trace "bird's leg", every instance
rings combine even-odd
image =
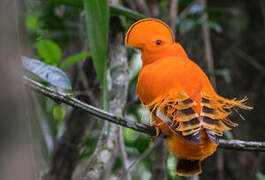
[[[160,134],[161,132],[161,128],[160,130],[159,125],[162,123],[157,123],[153,118],[152,116],[150,119],[150,124],[155,128],[156,132],[156,136],[157,138]]]
[[[160,120],[159,118],[155,117],[154,116],[154,121],[153,119],[151,125],[155,128],[156,132],[156,137],[160,135],[161,133],[161,132],[165,135],[167,136],[170,135],[171,132],[167,124]]]

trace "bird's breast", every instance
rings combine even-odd
[[[148,104],[158,98],[161,98],[175,94],[184,92],[190,96],[195,102],[200,100],[199,96],[204,84],[201,83],[201,75],[196,66],[194,68],[194,64],[191,60],[184,58],[168,57],[170,58],[163,59],[142,67],[138,77],[137,89],[136,90],[139,97],[144,104]]]

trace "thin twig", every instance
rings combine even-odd
[[[241,49],[237,47],[232,47],[231,49],[234,54],[235,54],[244,60],[250,65],[256,69],[263,75],[265,75],[265,66],[264,66],[254,57],[250,55]],[[224,44],[227,43],[226,40],[223,39],[219,36],[215,35],[215,39],[216,39],[222,43]]]
[[[118,136],[120,151],[120,157],[121,157],[124,177],[127,179],[125,180],[130,180],[132,179],[131,175],[129,171],[126,170],[129,169],[129,162],[127,156],[126,150],[123,137],[123,130],[120,126],[119,131],[119,136]]]
[[[135,11],[136,9],[137,11],[137,8],[135,2],[130,0],[126,0],[126,1],[128,4],[129,8]]]
[[[28,87],[37,92],[58,102],[64,103],[73,107],[77,108],[82,109],[93,115],[121,126],[132,129],[136,131],[144,133],[151,136],[155,136],[156,134],[155,128],[147,124],[143,123],[138,123],[128,119],[117,116],[113,114],[100,109],[85,103],[75,98],[68,94],[61,92],[55,90],[45,86],[29,78],[24,76],[24,82]],[[236,150],[243,151],[254,151],[265,152],[265,142],[244,141],[240,140],[229,140],[221,139],[218,147],[220,148]]]
[[[207,66],[211,82],[216,91],[217,91],[215,75],[214,74],[214,61],[212,49],[211,38],[210,33],[210,29],[208,25],[208,14],[206,10],[207,8],[207,0],[201,0],[201,3],[203,7],[202,20],[202,26],[203,40],[205,49],[205,53],[207,64]],[[224,164],[223,157],[224,159],[224,154],[222,151],[222,150],[217,152],[217,162],[216,160],[217,166],[218,176],[218,180],[223,180],[224,174]]]
[[[188,5],[185,9],[180,12],[179,17],[182,19],[186,18],[190,13],[191,8],[196,4],[198,4],[200,0],[194,0],[193,2]]]
[[[94,94],[89,86],[87,77],[85,73],[83,68],[84,66],[85,61],[83,60],[77,63],[78,72],[81,82],[83,85],[84,86],[87,97],[91,100],[89,101],[95,104],[92,105],[99,106],[99,104],[98,100]],[[88,51],[88,41],[86,38],[83,46],[82,52]]]
[[[148,149],[143,152],[135,161],[131,163],[127,170],[128,171],[132,171],[134,166],[136,165],[146,157],[153,149],[153,148],[159,143],[157,142],[161,140],[157,140],[156,142],[151,144]]]
[[[174,34],[176,34],[176,25],[177,21],[178,7],[179,0],[171,0],[169,5],[170,9],[169,10],[169,25],[173,31]]]
[[[204,11],[202,15],[202,26],[203,38],[205,49],[205,54],[207,63],[208,71],[210,74],[210,79],[214,87],[216,86],[216,84],[214,74],[214,63],[212,49],[211,41],[210,36],[210,30],[208,24],[208,13],[206,11],[207,4],[206,0],[201,0],[201,2],[204,8]]]
[[[217,179],[220,180],[224,180],[224,151],[222,150],[218,150],[217,153],[217,162],[216,160],[217,166],[217,172],[218,170]]]
[[[157,0],[149,0],[148,3],[148,4],[150,11],[150,15],[153,17],[157,17],[157,18],[161,17],[160,7],[159,3],[161,3]]]
[[[50,152],[52,152],[54,149],[54,140],[51,134],[50,129],[47,122],[46,117],[37,98],[35,94],[32,93],[31,96],[33,97],[32,100],[34,104],[33,103],[36,113],[37,119],[39,120],[40,128],[42,132],[43,136],[46,146],[47,150]]]
[[[158,144],[162,139],[159,139],[157,140],[153,143],[150,145],[149,146],[137,159],[130,164],[126,171],[129,172],[131,172],[135,166],[147,156]],[[124,176],[124,175],[123,173],[120,177],[121,180]]]
[[[264,23],[263,24],[265,28],[265,5],[264,0],[259,0],[260,4],[261,11],[262,13],[263,21]]]
[[[247,62],[258,70],[264,75],[265,75],[265,67],[254,58],[249,55],[245,52],[240,49],[236,49],[232,51],[244,60],[247,61]]]
[[[147,4],[145,0],[135,0],[134,3],[136,4],[140,11],[141,12],[146,15],[149,16],[150,16],[150,11]]]

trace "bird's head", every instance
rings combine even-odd
[[[158,59],[168,56],[176,55],[178,52],[179,45],[181,50],[181,53],[185,52],[181,46],[177,43],[175,43],[174,36],[173,32],[167,24],[158,19],[152,18],[147,18],[138,21],[131,26],[128,31],[126,35],[125,41],[125,45],[135,48],[140,49],[142,53],[143,64],[148,64]]]
[[[174,36],[170,28],[163,22],[157,19],[151,18],[146,18],[148,19],[143,19],[138,21],[131,26],[128,31],[126,35],[125,41],[125,45],[142,50],[148,46],[152,46],[154,48],[167,44],[171,44],[174,43]]]

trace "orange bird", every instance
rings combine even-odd
[[[199,66],[189,59],[181,45],[175,42],[173,33],[169,27],[163,22],[157,19],[149,18],[138,21],[133,24],[128,31],[126,35],[125,44],[141,50],[141,56],[143,65],[139,73],[137,87],[136,91],[145,107],[150,110],[151,120],[151,124],[157,129],[157,135],[161,132],[168,136],[168,146],[171,150],[178,158],[176,173],[183,176],[189,176],[201,173],[201,161],[215,152],[218,145],[218,140],[225,130],[230,130],[230,127],[238,126],[228,118],[234,109],[236,113],[239,108],[248,110],[253,109],[243,103],[248,99],[246,97],[241,100],[231,99],[227,99],[218,95],[215,91],[206,75]]]

